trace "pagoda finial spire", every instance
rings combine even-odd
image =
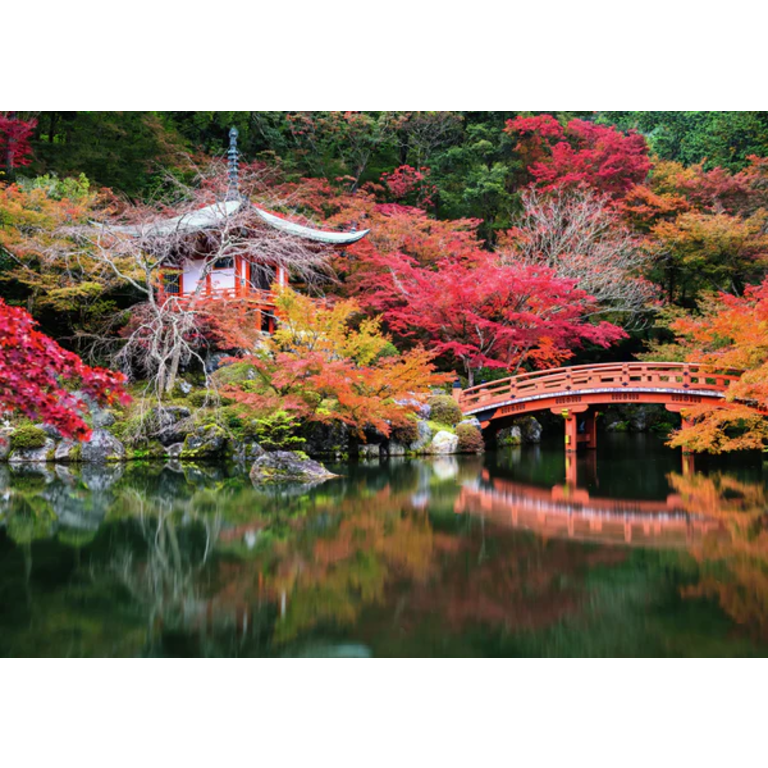
[[[233,125],[229,132],[228,167],[228,180],[227,201],[240,199],[239,184],[239,172],[238,165],[239,155],[237,147],[238,130]]]

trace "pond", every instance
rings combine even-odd
[[[561,443],[506,449],[480,457],[402,459],[329,467],[343,477],[312,488],[255,489],[237,467],[152,465],[12,470],[0,465],[0,654],[6,656],[695,656],[763,656],[768,650],[768,540],[765,517],[768,467],[759,453],[685,460],[652,435],[602,435],[598,451],[580,454],[567,476]]]

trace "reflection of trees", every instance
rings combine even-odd
[[[673,488],[680,494],[686,507],[692,511],[722,520],[728,535],[706,536],[702,543],[691,550],[702,568],[698,584],[685,590],[685,594],[692,597],[716,597],[725,612],[737,623],[748,628],[761,639],[768,639],[768,505],[766,501],[766,490],[763,484],[743,482],[722,472],[706,476],[699,474],[687,475],[669,474],[668,479]]]

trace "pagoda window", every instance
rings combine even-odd
[[[252,265],[251,270],[251,284],[255,289],[263,291],[269,291],[276,280],[276,272],[275,267],[263,265]]]
[[[234,257],[230,256],[226,257],[221,257],[215,260],[212,267],[214,270],[233,269],[235,264]]]
[[[163,292],[168,295],[179,295],[181,292],[181,273],[177,271],[164,271],[162,274],[162,278]]]

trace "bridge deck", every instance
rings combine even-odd
[[[683,405],[700,402],[702,398],[723,398],[730,383],[739,379],[739,372],[715,372],[701,365],[677,363],[636,363],[575,366],[527,373],[456,392],[456,398],[463,412],[466,416],[487,413],[489,419],[552,408],[615,402],[639,402]]]

